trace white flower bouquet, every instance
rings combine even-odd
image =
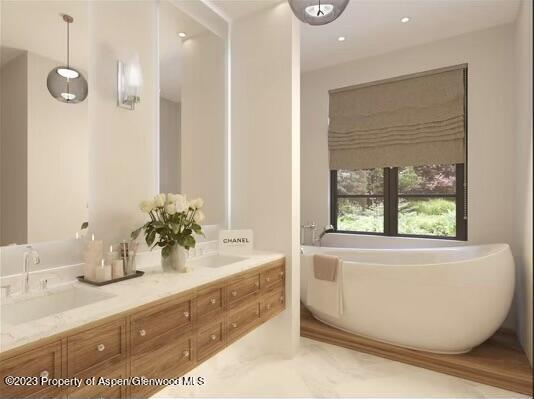
[[[131,233],[132,239],[137,239],[142,230],[144,231],[146,243],[152,249],[157,246],[161,248],[161,253],[163,258],[169,257],[174,249],[179,246],[188,250],[195,247],[196,243],[194,234],[203,235],[201,224],[205,217],[201,209],[204,203],[201,198],[194,199],[188,202],[185,195],[177,194],[158,194],[153,200],[141,202],[140,209],[149,215],[150,220],[142,226]]]

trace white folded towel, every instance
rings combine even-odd
[[[333,317],[341,317],[343,313],[343,262],[341,258],[331,256],[337,259],[338,264],[335,276],[335,281],[322,280],[315,277],[314,268],[315,270],[314,262],[324,262],[325,255],[320,257],[312,257],[310,266],[307,271],[307,279],[306,304],[312,312],[318,312]]]

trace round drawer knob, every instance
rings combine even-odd
[[[267,304],[266,307],[267,310],[270,310],[271,308],[271,304]]]
[[[143,337],[146,336],[146,330],[142,329],[140,330],[139,331],[139,335]]]
[[[237,291],[232,291],[231,294],[233,297],[237,296]]]
[[[284,276],[284,272],[282,270],[280,273],[280,277],[283,277]]]
[[[216,302],[217,302],[215,298],[212,298],[211,297],[210,302],[212,305],[216,304]]]
[[[255,312],[256,317],[257,316],[259,316],[259,312],[257,309]]]
[[[265,280],[267,281],[265,282],[270,282],[271,280],[270,276],[269,278],[268,276]]]
[[[46,370],[45,370],[41,372],[40,375],[41,378],[47,378],[49,376],[49,372]]]
[[[189,350],[184,350],[182,354],[183,354],[183,358],[189,358],[190,353]]]
[[[104,351],[105,350],[105,346],[104,344],[100,344],[97,346],[97,350],[100,352]]]
[[[186,311],[183,313],[185,318],[189,318],[190,314],[188,311]]]
[[[282,296],[280,296],[280,302],[283,303],[284,301],[284,297]]]
[[[233,322],[235,323],[231,323],[232,328],[237,328],[238,324],[237,326],[237,323]]]
[[[256,282],[254,283],[255,287],[259,287],[259,282]]]
[[[214,341],[217,339],[217,335],[213,334],[210,336],[210,338],[213,342]]]

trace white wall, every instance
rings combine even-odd
[[[7,245],[13,243],[26,243],[28,219],[27,210],[27,174],[28,170],[27,157],[27,149],[28,141],[27,128],[28,124],[27,67],[28,58],[27,53],[19,56],[1,66],[0,75],[2,103],[0,125],[0,133],[1,149],[0,158],[1,216],[0,226],[2,239],[0,245]]]
[[[533,297],[532,224],[532,189],[532,136],[533,132],[532,115],[532,1],[523,1],[521,6],[516,24],[515,38],[516,64],[515,75],[516,93],[515,102],[516,110],[517,152],[515,165],[516,171],[516,179],[517,201],[515,209],[516,215],[516,240],[517,283],[518,325],[519,337],[532,366],[533,363]]]
[[[177,193],[181,192],[181,119],[181,107],[179,103],[160,97],[160,129],[159,144],[160,156],[159,160],[160,168],[160,192],[169,193]]]
[[[288,5],[284,2],[264,11],[237,20],[231,27],[231,88],[232,92],[231,133],[231,228],[250,228],[254,229],[255,247],[285,253],[287,261],[287,310],[272,322],[268,323],[257,334],[263,337],[261,346],[274,351],[290,353],[297,348],[299,336],[299,276],[300,270],[299,247],[299,107],[299,50],[299,26],[292,14]]]
[[[80,103],[70,104],[59,102],[50,95],[46,86],[46,80],[49,73],[59,62],[28,52],[28,82],[27,93],[28,97],[27,134],[28,138],[27,149],[27,159],[28,165],[27,184],[28,242],[32,243],[62,239],[74,238],[83,223],[88,221],[87,201],[88,197],[88,108],[89,98]],[[86,71],[80,71],[83,75],[87,76]]]
[[[205,203],[206,224],[226,225],[226,113],[226,45],[224,39],[210,32],[206,32],[184,41],[182,45],[183,63],[183,80],[181,96],[181,191],[191,198],[202,197]]]
[[[90,131],[89,154],[89,216],[90,228],[98,237],[110,242],[116,242],[129,237],[129,233],[144,222],[144,216],[139,210],[139,201],[155,196],[157,184],[157,149],[158,103],[159,99],[157,78],[158,56],[157,2],[149,1],[96,1],[89,3],[89,51],[90,55],[89,76],[89,121]],[[138,55],[144,83],[140,95],[141,101],[133,111],[117,107],[116,84],[117,60],[127,60]]]

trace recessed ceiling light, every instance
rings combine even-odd
[[[340,36],[336,39],[340,42],[344,42],[346,39],[344,36]]]
[[[400,23],[406,23],[410,22],[411,18],[406,16],[404,17],[402,17],[400,21],[402,22]]]
[[[187,35],[185,32],[179,32],[178,35],[180,38],[184,38],[188,36]]]

